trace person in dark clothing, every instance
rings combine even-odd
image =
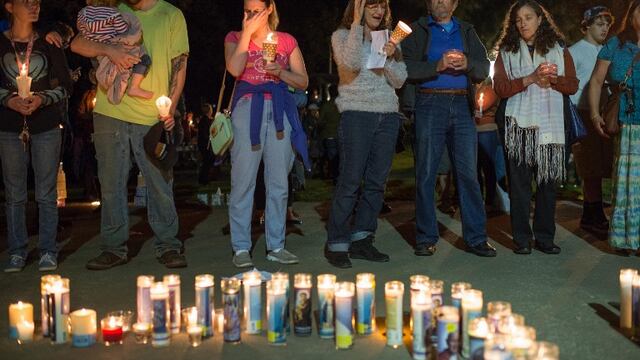
[[[199,172],[199,183],[202,185],[207,185],[210,180],[210,168],[214,165],[215,157],[209,145],[209,129],[212,123],[214,114],[212,104],[204,104],[202,107],[202,114],[198,121],[198,137],[197,139],[198,149],[201,155],[201,162]]]
[[[34,28],[34,23],[38,21],[40,10],[40,1],[4,0],[4,8],[11,16],[11,27],[0,35],[0,58],[5,59],[0,64],[0,153],[6,200],[7,236],[9,247],[9,260],[4,272],[20,272],[26,264],[28,235],[26,225],[27,177],[29,158],[35,174],[35,196],[39,211],[39,246],[40,252],[39,271],[56,270],[58,249],[56,242],[58,219],[56,183],[61,142],[61,132],[59,128],[62,118],[59,104],[66,99],[71,91],[72,83],[64,52],[48,43]]]

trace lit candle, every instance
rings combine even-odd
[[[429,286],[431,293],[433,306],[436,308],[443,305],[444,303],[443,298],[443,294],[444,282],[440,280],[430,280],[429,282]]]
[[[352,282],[340,282],[335,285],[335,310],[336,314],[335,325],[336,348],[342,350],[351,348],[353,344],[353,299],[355,291],[355,284]]]
[[[152,312],[152,346],[157,347],[167,346],[170,344],[169,321],[169,288],[162,282],[156,282],[151,289],[151,298],[153,311]]]
[[[526,326],[514,326],[510,335],[509,349],[513,355],[515,360],[525,360],[530,358],[529,356],[531,351],[534,350],[533,347],[535,343],[536,337],[536,332],[534,328]]]
[[[390,36],[390,41],[392,42],[396,45],[400,44],[404,39],[412,33],[412,31],[411,27],[402,21],[399,21],[397,25]]]
[[[632,284],[634,276],[639,272],[634,269],[622,269],[619,274],[620,288],[620,327],[627,330],[632,328]]]
[[[18,335],[17,340],[18,344],[22,344],[34,341],[33,340],[35,326],[33,321],[29,321],[23,320],[24,321],[19,321],[16,325]]]
[[[489,324],[489,328],[491,333],[497,333],[500,320],[512,314],[512,308],[510,302],[496,301],[491,302],[487,303],[487,320]]]
[[[14,304],[10,304],[9,309],[9,337],[12,339],[18,339],[18,329],[17,324],[24,321],[29,322],[33,322],[33,304],[23,302],[19,302]]]
[[[118,344],[122,344],[123,331],[122,326],[122,319],[118,317],[111,316],[101,319],[101,327],[102,335],[105,346],[109,346]]]
[[[197,347],[201,344],[203,331],[202,326],[197,324],[193,324],[195,325],[188,325],[187,327],[187,331],[189,339],[190,345],[193,347]]]
[[[214,318],[214,323],[217,325],[216,330],[221,334],[224,330],[224,309],[215,309],[213,314]]]
[[[294,334],[298,336],[307,336],[311,335],[312,329],[311,317],[312,301],[311,295],[312,281],[312,275],[310,274],[301,273],[301,274],[294,274],[294,307],[293,316]]]
[[[361,273],[356,276],[357,314],[356,330],[359,335],[368,335],[372,333],[375,327],[375,275],[370,273]]]
[[[147,323],[135,323],[132,327],[134,333],[135,339],[137,344],[146,344],[148,343],[151,326]]]
[[[213,336],[214,330],[212,318],[212,311],[214,308],[214,275],[198,275],[195,279],[196,306],[198,313],[198,324],[203,327],[203,337],[209,337]]]
[[[41,320],[42,332],[44,337],[49,337],[49,314],[47,296],[47,286],[57,280],[61,279],[60,275],[45,275],[41,277]]]
[[[290,286],[289,273],[277,272],[272,274],[272,280],[276,280],[284,282],[286,287],[286,300],[285,305],[284,324],[286,333],[289,334],[291,333],[290,314]]]
[[[430,292],[429,290],[419,290],[413,299],[411,307],[413,329],[412,327],[413,343],[413,359],[418,360],[426,360],[431,346],[432,328],[432,302]]]
[[[154,282],[154,276],[142,275],[137,277],[137,323],[146,323],[150,324],[152,322],[151,313],[151,306],[150,289]]]
[[[459,342],[459,327],[460,317],[458,308],[451,306],[440,306],[437,311],[437,329],[436,327],[437,335],[437,350],[438,354],[448,350],[448,342]]]
[[[385,284],[386,319],[386,323],[387,345],[392,347],[397,348],[403,344],[402,336],[403,338],[403,306],[404,284],[398,281],[390,281]]]
[[[637,338],[640,337],[640,274],[635,274],[632,285],[632,320],[633,336]]]
[[[452,305],[460,309],[461,305],[462,297],[463,293],[465,290],[469,290],[472,288],[471,284],[463,282],[456,282],[451,285],[451,291]]]
[[[97,326],[97,316],[96,311],[89,309],[81,309],[70,313],[72,341],[72,346],[81,348],[93,346],[96,342]]]
[[[49,324],[48,326],[52,343],[57,344],[61,344],[66,343],[69,339],[68,327],[70,308],[70,283],[68,278],[60,278],[47,286],[47,296],[49,316]]]
[[[503,317],[500,321],[498,327],[498,333],[502,334],[507,335],[511,333],[514,327],[519,326],[525,326],[525,321],[524,316],[519,314],[513,313],[511,315]]]
[[[336,276],[329,274],[323,274],[317,276],[318,300],[319,322],[319,336],[324,339],[333,339],[335,334],[334,319],[335,307],[334,300],[334,296],[336,280]]]
[[[274,36],[274,32],[270,32],[267,36],[265,40],[262,45],[262,49],[263,58],[266,63],[270,63],[275,62],[276,58],[277,51],[277,47],[278,43]]]
[[[478,102],[479,108],[479,115],[478,117],[482,118],[483,114],[484,98],[485,95],[482,91],[479,96]]]
[[[246,332],[248,334],[259,334],[262,329],[261,283],[262,283],[261,275],[259,271],[250,271],[243,274],[244,304],[244,312]]]
[[[484,360],[513,360],[513,356],[511,352],[508,347],[510,338],[510,336],[501,334],[494,334],[488,337],[485,341],[484,352]]]
[[[478,358],[477,354],[481,355],[484,351],[484,345],[485,339],[489,336],[490,332],[489,327],[489,323],[485,317],[481,317],[472,320],[469,324],[468,328],[468,332],[470,341],[470,349],[469,354],[472,359]]]
[[[483,302],[483,296],[482,291],[476,290],[466,290],[463,294],[461,305],[462,313],[462,355],[468,358],[470,350],[470,341],[468,331],[468,327],[471,321],[482,316]]]
[[[18,96],[23,99],[30,97],[31,93],[30,89],[31,89],[32,78],[28,74],[28,69],[26,64],[22,64],[19,75],[16,78],[16,82],[18,90]]]
[[[535,349],[535,354],[533,358],[535,360],[559,360],[559,349],[557,345],[549,342],[537,342],[535,345],[536,351]]]
[[[239,306],[240,308],[240,293],[241,281],[234,278],[230,278],[228,279],[221,279],[221,285],[222,299],[224,318],[224,323],[223,338],[225,342],[232,343],[239,343],[241,339],[241,323]]]
[[[281,279],[275,280],[273,279],[267,282],[267,308],[268,330],[267,335],[268,343],[272,345],[286,345],[286,340],[285,318],[287,298],[286,298],[288,282]]]
[[[412,275],[410,279],[411,304],[413,304],[414,296],[418,294],[420,291],[425,290],[430,288],[430,280],[428,276],[422,275]]]
[[[180,324],[181,294],[181,281],[179,275],[165,275],[163,278],[164,284],[168,287],[169,293],[170,330],[172,334],[176,334],[180,332]]]
[[[156,105],[158,112],[161,117],[165,117],[169,115],[172,104],[172,100],[168,97],[164,95],[163,95],[156,100]]]

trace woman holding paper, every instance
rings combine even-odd
[[[56,269],[58,250],[56,244],[58,217],[56,183],[61,141],[61,132],[58,126],[62,121],[62,115],[57,103],[67,97],[71,89],[72,83],[63,50],[49,44],[34,29],[33,24],[38,21],[40,10],[40,0],[3,0],[4,7],[11,18],[11,28],[0,35],[0,58],[5,59],[0,64],[0,153],[6,200],[7,234],[9,249],[9,260],[4,272],[18,272],[24,268],[27,255],[27,236],[25,205],[27,201],[27,166],[30,157],[35,176],[35,196],[39,211],[39,244],[40,256],[39,269],[43,271]]]
[[[388,0],[350,0],[345,11],[341,25],[332,35],[332,43],[334,58],[338,67],[340,82],[338,87],[339,93],[336,104],[342,114],[338,130],[338,140],[341,154],[339,175],[332,204],[325,255],[329,263],[339,268],[351,267],[350,258],[381,262],[388,262],[390,257],[378,251],[373,244],[377,223],[377,217],[381,209],[386,180],[392,163],[398,131],[402,118],[395,90],[403,85],[407,76],[406,68],[399,48],[394,42],[387,40],[392,21]],[[357,202],[353,227],[350,220]]]
[[[304,90],[308,84],[308,77],[301,52],[294,37],[287,33],[277,32],[278,16],[274,0],[244,0],[243,31],[229,33],[225,39],[226,69],[237,79],[232,108],[232,119],[234,135],[234,143],[231,149],[231,189],[229,209],[231,240],[234,253],[233,264],[237,267],[249,267],[253,266],[250,252],[252,248],[251,233],[252,208],[256,177],[261,160],[263,160],[266,191],[265,227],[267,259],[284,264],[298,263],[298,258],[284,248],[288,191],[288,176],[294,160],[294,148],[302,157],[306,168],[310,169],[306,146],[306,139],[292,94],[288,92],[288,87]]]

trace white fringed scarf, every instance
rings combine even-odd
[[[530,166],[537,166],[537,183],[543,183],[549,181],[563,181],[565,174],[564,162],[565,146],[564,117],[564,103],[563,94],[551,88],[542,88],[534,83],[521,92],[508,99],[505,114],[506,121],[505,128],[505,143],[508,157],[515,160],[519,165],[523,162]],[[565,69],[563,48],[557,43],[543,58],[536,50],[532,60],[527,44],[521,39],[520,44],[520,50],[516,53],[501,51],[501,55],[507,75],[510,80],[526,77],[535,71],[540,64],[546,62],[557,64],[559,77],[565,75]]]

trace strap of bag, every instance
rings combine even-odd
[[[221,86],[219,94],[219,96],[216,109],[218,111],[225,111],[223,110],[229,111],[231,108],[232,103],[236,88],[236,84],[234,81],[234,85],[228,105],[226,109],[221,110],[222,101],[224,96],[224,93],[226,88],[226,84],[227,70],[225,69]]]
[[[621,89],[622,88],[626,87],[628,81],[631,77],[633,73],[633,68],[638,61],[640,61],[640,52],[638,52],[634,57],[631,64],[630,65],[625,74],[625,77],[623,81],[620,85]]]

